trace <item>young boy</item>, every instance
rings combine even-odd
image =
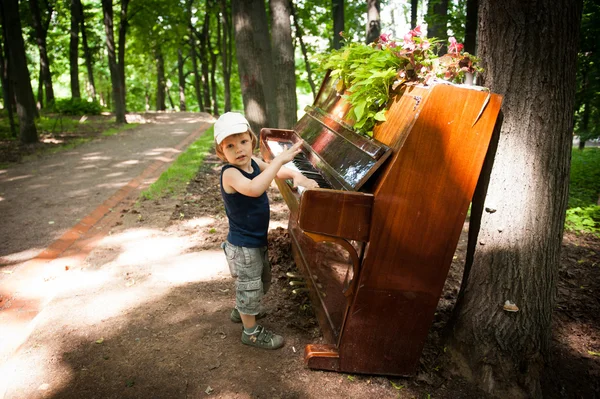
[[[310,188],[318,186],[316,182],[305,177],[301,173],[282,167],[299,153],[302,142],[297,143],[277,156],[268,164],[253,156],[253,151],[256,147],[257,140],[247,120],[239,113],[229,112],[222,115],[214,125],[215,147],[217,155],[227,163],[221,170],[221,192],[229,222],[229,231],[226,242],[222,244],[232,276],[237,278],[236,285],[236,305],[230,314],[231,321],[242,322],[243,328],[241,340],[244,344],[267,349],[277,349],[283,346],[283,337],[265,329],[256,323],[256,319],[265,315],[259,311],[260,301],[269,288],[271,280],[271,266],[268,260],[267,249],[267,234],[270,216],[269,202],[266,191],[274,178],[293,179],[294,185]]]

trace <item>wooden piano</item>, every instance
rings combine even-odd
[[[393,102],[386,115],[387,121],[375,127],[373,140],[355,133],[348,115],[348,104],[334,89],[327,75],[314,102],[292,130],[262,128],[260,135],[261,156],[268,162],[284,148],[302,137],[304,141],[303,153],[294,160],[296,167],[307,176],[318,180],[320,188],[297,192],[285,181],[275,180],[290,210],[289,230],[295,262],[305,277],[310,297],[326,343],[306,345],[305,360],[310,368],[345,372],[407,376],[414,374],[447,276],[501,105],[501,97],[477,88],[444,84],[407,86]]]

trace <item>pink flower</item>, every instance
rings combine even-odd
[[[450,37],[449,40],[450,46],[449,44],[448,52],[451,53],[458,53],[463,50],[464,46],[463,44],[458,43],[454,37]]]
[[[416,37],[420,37],[422,34],[421,30],[421,26],[419,24],[417,27],[409,32],[411,36]]]
[[[421,44],[421,48],[424,50],[428,50],[430,47],[430,42],[426,40],[424,40]]]
[[[396,42],[389,42],[388,46],[391,48],[393,48],[397,47],[397,46]]]
[[[379,38],[380,41],[384,43],[387,43],[389,41],[390,35],[391,34],[381,34]]]

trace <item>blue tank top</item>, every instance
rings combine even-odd
[[[250,248],[255,248],[267,246],[267,235],[270,217],[269,201],[266,192],[258,197],[250,197],[237,192],[232,194],[226,193],[223,188],[223,175],[224,171],[230,168],[236,168],[246,177],[251,180],[260,174],[260,168],[256,162],[252,159],[251,164],[253,169],[253,173],[248,173],[232,165],[224,165],[221,172],[221,193],[224,203],[227,216],[229,220],[229,231],[227,239],[233,245]]]

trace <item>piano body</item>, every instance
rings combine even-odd
[[[373,140],[355,133],[347,116],[348,104],[334,89],[327,74],[313,105],[292,130],[262,128],[259,141],[262,155],[268,162],[284,147],[301,138],[305,141],[302,156],[295,163],[306,176],[317,178],[323,188],[308,189],[300,195],[285,181],[275,180],[290,210],[289,230],[295,262],[305,277],[313,307],[323,333],[325,344],[308,344],[305,349],[305,360],[310,368],[346,372],[405,376],[414,374],[446,279],[501,105],[501,97],[479,89],[445,84],[407,86],[401,95],[394,99],[384,122],[375,128]]]

